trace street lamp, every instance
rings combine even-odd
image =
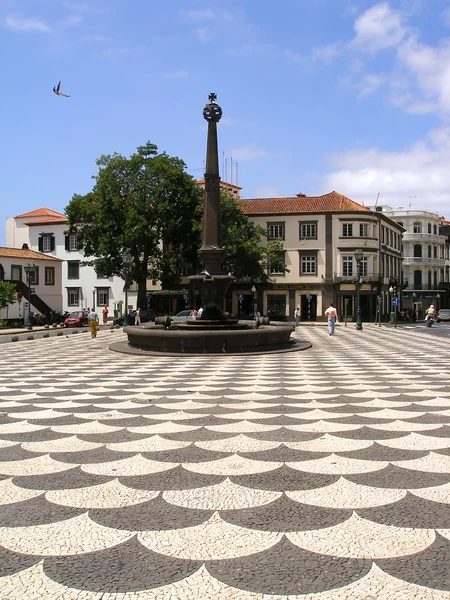
[[[356,249],[354,253],[355,258],[357,267],[356,295],[356,302],[357,306],[356,307],[357,311],[356,330],[363,330],[361,314],[360,298],[361,276],[361,268],[362,264],[363,252],[361,249]]]
[[[29,294],[28,301],[29,305],[28,310],[28,315],[26,327],[28,331],[32,331],[33,327],[32,328],[31,305],[31,284],[36,272],[36,268],[34,264],[28,264],[24,266],[24,270],[26,274],[28,289],[29,287]]]
[[[389,293],[394,294],[394,296],[392,300],[392,302],[394,306],[394,327],[397,328],[397,312],[398,302],[397,291],[397,287],[390,286],[389,291]]]
[[[124,283],[124,288],[123,286],[125,306],[123,326],[125,327],[128,326],[128,290],[131,282],[130,277],[130,271],[132,264],[132,258],[129,253],[125,251],[122,253],[122,257],[123,269],[122,268]]]
[[[94,286],[91,291],[92,293],[92,311],[96,310],[95,309],[95,301],[96,289]]]
[[[251,290],[251,291],[253,295],[253,315],[256,321],[257,303],[256,293],[256,289],[255,285],[252,285]]]

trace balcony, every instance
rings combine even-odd
[[[351,275],[346,275],[339,273],[334,273],[334,283],[351,283],[356,284],[357,280],[357,274]],[[360,281],[362,283],[378,283],[381,279],[381,274],[366,274],[361,276]]]
[[[427,266],[444,267],[446,263],[445,259],[432,258],[418,257],[403,257],[403,265],[420,265]]]
[[[442,235],[437,235],[426,233],[408,233],[403,234],[402,238],[403,242],[427,242],[431,243],[445,245],[446,237]]]

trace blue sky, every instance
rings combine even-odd
[[[0,98],[2,119],[0,218],[0,245],[4,243],[5,217],[44,206],[62,212],[74,193],[85,194],[91,189],[96,157],[116,151],[126,155],[148,140],[185,161],[191,174],[202,177],[207,129],[201,113],[209,92],[216,91],[224,115],[219,127],[220,156],[227,156],[229,181],[231,160],[239,165],[238,181],[245,197],[284,196],[301,192],[314,196],[334,189],[361,203],[373,204],[379,192],[381,203],[436,211],[450,219],[450,6],[447,0],[392,0],[384,2],[361,0],[175,0],[169,2],[150,0],[0,0],[0,52],[4,58]],[[51,91],[60,79],[69,99],[57,97]]]

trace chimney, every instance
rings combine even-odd
[[[23,243],[22,248],[22,250],[29,250],[29,247],[27,243]]]
[[[307,195],[302,192],[295,195],[298,197],[307,197],[305,196]]]

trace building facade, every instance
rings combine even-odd
[[[65,215],[46,208],[42,208],[6,219],[6,238],[7,246],[14,248],[21,248],[23,244],[27,244],[30,248],[50,257],[57,257],[63,261],[60,293],[62,294],[62,309],[70,312],[83,308],[92,307],[99,308],[108,307],[111,315],[115,309],[119,313],[123,310],[124,294],[124,281],[118,277],[104,277],[91,266],[85,264],[87,260],[82,251],[78,250],[76,236],[67,234],[68,223]],[[129,309],[136,308],[136,293],[132,287],[128,294],[128,303]]]
[[[376,212],[384,214],[396,222],[405,229],[402,240],[403,246],[402,281],[402,308],[408,308],[414,311],[418,318],[422,318],[426,309],[431,304],[442,307],[448,307],[449,273],[450,269],[449,252],[449,227],[447,222],[441,217],[434,213],[428,211],[397,209],[385,205],[375,207]]]
[[[278,265],[270,271],[271,283],[258,285],[255,297],[249,289],[250,282],[242,282],[235,285],[232,300],[232,310],[236,315],[242,311],[242,305],[256,305],[260,312],[275,318],[292,319],[295,308],[299,306],[303,321],[323,320],[325,310],[331,301],[336,305],[341,316],[356,320],[356,295],[358,266],[355,255],[355,250],[362,250],[360,286],[360,303],[363,320],[374,319],[380,310],[383,319],[387,319],[392,309],[392,295],[389,290],[393,283],[400,281],[402,260],[401,243],[403,227],[383,213],[373,211],[334,191],[321,196],[309,197],[302,194],[292,197],[247,199],[242,201],[243,212],[255,223],[267,229],[269,239],[281,239],[284,245],[282,261],[286,270]]]

